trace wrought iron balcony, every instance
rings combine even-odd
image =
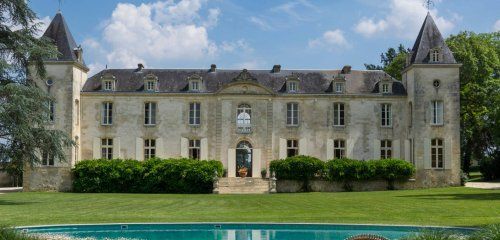
[[[252,133],[252,128],[251,124],[237,124],[236,132],[240,134],[248,134]]]

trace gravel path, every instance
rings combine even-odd
[[[475,188],[485,189],[496,190],[500,190],[500,182],[467,182],[465,185],[466,187]]]

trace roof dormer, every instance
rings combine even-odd
[[[393,83],[392,79],[389,75],[385,75],[384,78],[382,78],[378,85],[379,89],[379,93],[384,94],[392,94],[392,87]]]
[[[105,75],[101,76],[101,90],[104,91],[115,91],[116,89],[116,77],[111,74],[103,74]]]
[[[144,91],[151,92],[156,92],[159,90],[158,85],[158,78],[156,75],[152,74],[147,74],[144,78]]]
[[[196,92],[202,91],[204,89],[203,84],[203,82],[202,77],[196,74],[195,74],[193,75],[192,75],[187,78],[188,82],[188,87],[189,91]]]
[[[289,75],[291,76],[286,77],[286,89],[288,93],[297,93],[299,90],[300,85],[299,87],[300,80],[297,76],[292,74],[293,75]]]
[[[332,92],[336,94],[344,94],[346,91],[346,86],[345,88],[346,83],[346,79],[344,75],[340,74],[339,74],[333,78],[332,85],[333,89]]]
[[[430,49],[429,54],[429,63],[439,63],[441,62],[443,58],[442,53],[442,49],[440,47],[437,47]]]

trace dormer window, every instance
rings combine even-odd
[[[340,83],[338,82],[336,83],[335,84],[335,93],[343,93],[344,91],[344,83]]]
[[[379,93],[386,94],[391,94],[392,92],[392,79],[389,75],[385,75],[383,79],[379,82],[378,91]]]
[[[388,83],[384,83],[383,85],[382,83],[382,93],[389,93],[389,84]]]
[[[435,63],[437,63],[441,61],[441,53],[439,49],[432,49],[430,52],[430,62]]]
[[[287,90],[290,93],[294,93],[299,91],[299,78],[297,76],[293,75],[286,78]]]
[[[102,76],[102,90],[105,91],[115,91],[116,80],[114,76],[106,74],[107,75]]]
[[[298,90],[298,83],[294,81],[288,83],[289,87],[288,90],[289,88],[289,92],[297,92]]]
[[[144,79],[144,90],[146,91],[153,92],[158,91],[158,79],[155,75],[151,74],[148,74]]]
[[[111,80],[105,80],[104,82],[104,86],[103,90],[108,91],[113,91],[113,81]]]
[[[336,94],[342,94],[346,92],[346,79],[344,75],[339,73],[336,77],[335,75],[331,85],[332,91],[332,92]]]
[[[202,89],[202,79],[201,77],[197,75],[192,75],[194,76],[188,77],[189,92],[190,91],[195,91],[195,92],[203,90]]]

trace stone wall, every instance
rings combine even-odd
[[[14,183],[13,182],[13,178],[4,170],[0,169],[0,187],[12,187]]]
[[[72,183],[73,179],[71,169],[67,167],[38,167],[34,168],[26,167],[23,176],[23,191],[55,191],[66,192],[72,190]]]

